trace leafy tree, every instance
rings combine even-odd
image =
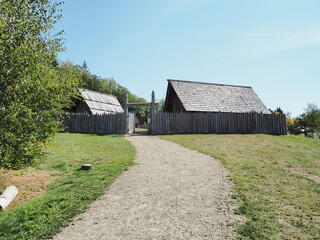
[[[276,110],[274,110],[268,109],[274,114],[280,115],[284,114],[284,112],[279,106]]]
[[[301,127],[306,129],[306,131],[312,132],[316,130],[320,131],[320,110],[317,106],[317,105],[313,103],[309,103],[306,109],[305,108],[305,113],[301,114],[298,118],[298,121]]]
[[[127,88],[122,86],[123,85],[118,84],[116,80],[112,78],[102,78],[94,74],[90,73],[87,63],[86,64],[85,60],[82,66],[77,66],[82,76],[82,80],[81,87],[86,89],[116,96],[119,102],[122,104],[124,103],[124,97],[126,92],[128,95],[128,101],[132,103],[141,103],[148,102],[143,98],[141,98],[131,93]],[[143,119],[145,116],[145,109],[148,107],[144,107],[138,106],[140,107],[129,107],[129,111],[135,110],[141,113]]]
[[[275,111],[276,113],[282,115],[280,114],[284,114],[284,112],[279,106]]]
[[[83,71],[82,74],[83,88],[88,89],[99,92],[102,92],[103,83],[102,82],[98,76],[90,73],[87,71]]]
[[[287,122],[288,132],[292,134],[300,134],[301,132],[301,127],[300,127],[298,119],[291,118],[287,118]]]
[[[303,132],[304,132],[306,136],[310,135],[310,132],[312,136],[315,130],[316,131],[320,131],[320,110],[317,106],[317,105],[313,103],[311,104],[309,103],[304,113],[299,116],[295,118],[287,118],[288,130],[290,133],[295,134],[299,134]]]
[[[129,102],[147,102],[146,100],[135,95],[130,92],[127,88],[122,86],[123,85],[118,84],[116,80],[112,78],[102,78],[96,75],[91,73],[86,62],[84,61],[82,65],[82,66],[77,65],[78,70],[81,74],[82,80],[80,85],[81,87],[86,89],[116,96],[120,103],[124,103],[124,96],[126,92],[128,95]]]
[[[60,3],[53,3],[49,0],[0,0],[0,93],[1,97],[0,106],[0,167],[18,169],[34,165],[41,154],[42,147],[49,137],[53,135],[59,125],[59,119],[62,113],[62,108],[70,104],[70,95],[75,94],[75,87],[77,83],[77,78],[73,78],[69,66],[58,64],[56,53],[62,49],[61,33],[52,34],[53,26],[61,16],[58,7]]]
[[[159,100],[157,105],[156,106],[156,111],[159,112],[163,112],[164,111],[165,103],[165,99],[161,98],[163,99]]]

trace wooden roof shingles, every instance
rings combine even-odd
[[[166,108],[168,109],[172,103],[172,99],[168,99],[172,97],[172,89],[180,100],[184,108],[188,112],[233,112],[237,113],[250,112],[261,112],[269,115],[270,112],[253,90],[251,87],[247,86],[227,85],[210,83],[176,80],[168,79],[168,88],[166,100]]]
[[[79,87],[79,90],[84,100],[88,106],[92,114],[106,114],[123,113],[124,111],[119,102],[115,96],[105,94],[85,89],[80,89]]]

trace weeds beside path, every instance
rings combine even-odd
[[[46,193],[34,200],[0,213],[0,240],[6,239],[10,240],[19,239],[47,239],[57,233],[61,227],[65,225],[76,215],[84,211],[89,203],[93,201],[103,194],[106,188],[115,178],[119,173],[127,169],[127,167],[133,164],[135,153],[134,147],[120,135],[114,135],[102,136],[86,134],[76,134],[62,133],[57,135],[53,143],[53,146],[48,149],[48,154],[43,163],[36,169],[28,169],[37,175],[37,171],[43,171],[52,172],[56,179],[54,183],[49,186]],[[78,171],[82,163],[89,163],[93,165],[92,171]]]
[[[288,136],[248,135],[174,135],[172,136],[163,136],[163,138],[176,142],[184,146],[213,156],[221,160],[230,173],[230,177],[235,185],[236,197],[242,200],[238,212],[245,215],[248,221],[238,227],[239,239],[320,239],[320,141],[316,139]]]

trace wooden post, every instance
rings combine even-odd
[[[124,106],[125,123],[125,134],[129,133],[128,132],[128,95],[129,94],[125,93]]]
[[[284,129],[284,135],[288,135],[288,128],[287,124],[286,115],[283,116],[284,126],[283,125]]]
[[[151,98],[152,98],[151,101],[151,119],[150,126],[151,124],[151,129],[150,133],[153,134],[153,130],[155,129],[153,129],[155,117],[155,95],[154,91],[152,91]]]

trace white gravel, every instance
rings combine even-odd
[[[132,240],[137,239],[141,240],[146,239],[232,239],[234,232],[230,223],[237,219],[229,205],[230,183],[226,176],[226,172],[219,161],[206,155],[184,148],[177,144],[160,139],[154,136],[128,136],[126,137],[137,149],[136,165],[119,176],[102,197],[91,205],[89,209],[75,218],[71,224],[60,232],[54,239],[74,240],[87,239],[128,239]]]

